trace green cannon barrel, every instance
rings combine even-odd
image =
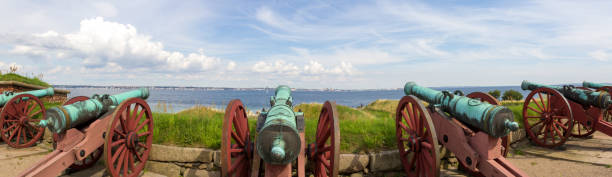
[[[520,87],[524,90],[534,90],[538,88],[548,88],[556,90],[560,92],[566,98],[572,101],[588,106],[593,106],[601,108],[607,108],[611,103],[610,93],[605,92],[596,92],[588,90],[577,89],[572,86],[554,86],[532,83],[527,81],[523,81]]]
[[[412,82],[407,82],[404,88],[405,95],[413,95],[433,105],[440,106],[442,110],[450,114],[461,122],[465,123],[480,130],[485,132],[490,135],[496,137],[502,137],[507,135],[511,131],[515,131],[519,128],[518,123],[514,122],[513,114],[511,110],[504,106],[493,105],[476,99],[472,99],[464,96],[454,95],[447,91],[438,91],[428,88],[419,86]]]
[[[265,116],[265,121],[259,130],[256,144],[256,148],[259,154],[265,162],[277,165],[286,164],[290,163],[296,159],[300,152],[301,142],[296,121],[296,116],[303,115],[303,112],[294,112],[292,104],[291,89],[287,86],[282,85],[276,88],[275,95],[271,97],[270,103],[271,107],[268,112],[262,112],[260,116]]]
[[[104,114],[113,109],[125,100],[136,97],[144,99],[148,98],[149,94],[149,90],[146,88],[140,88],[140,89],[109,96],[110,95],[103,95],[101,96],[95,95],[90,99],[78,102],[68,105],[60,106],[47,109],[47,113],[46,120],[41,120],[39,125],[48,127],[51,132],[60,133],[64,131],[81,125],[92,120],[100,118]]]
[[[589,82],[585,81],[583,81],[583,87],[584,87],[590,88],[597,89],[607,86],[612,86],[612,85],[606,85],[598,83]]]
[[[30,94],[36,96],[34,97],[39,97],[50,96],[54,95],[54,89],[50,87],[50,88],[38,90],[29,91],[17,93],[9,92],[5,92],[4,94],[0,95],[0,106],[4,106],[9,100],[16,96],[23,94]]]

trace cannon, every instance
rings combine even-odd
[[[46,113],[43,102],[38,98],[42,97],[55,95],[53,88],[48,88],[46,89],[36,90],[18,93],[8,92],[4,92],[0,97],[0,106],[1,110],[0,115],[0,135],[3,141],[13,148],[23,148],[33,146],[43,135],[44,131],[44,127],[37,126],[37,123],[45,117]]]
[[[590,82],[584,81],[583,82],[583,87],[594,89],[596,89],[596,91],[605,91],[609,93],[612,92],[612,85],[608,85],[597,83]]]
[[[152,146],[154,124],[151,110],[145,100],[149,95],[148,89],[143,88],[114,95],[94,95],[90,98],[82,96],[76,97],[69,100],[61,106],[48,109],[46,119],[39,122],[40,126],[49,128],[54,134],[54,146],[55,150],[33,166],[19,174],[20,177],[43,176],[57,176],[66,169],[79,170],[92,166],[99,159],[103,157],[105,161],[105,165],[110,175],[114,177],[125,176],[138,176],[144,168]]]
[[[605,91],[593,91],[587,88],[580,88],[569,85],[559,86],[554,86],[532,83],[527,81],[523,81],[520,87],[524,90],[531,90],[530,94],[526,97],[523,107],[523,120],[526,131],[531,141],[540,146],[551,148],[560,146],[566,142],[569,136],[578,137],[588,137],[596,131],[612,136],[612,123],[608,122],[602,120],[604,110],[609,110],[612,103],[610,94]],[[588,84],[586,86],[593,86]]]
[[[407,82],[404,88],[405,96],[400,99],[396,112],[396,135],[401,162],[408,176],[439,176],[440,168],[440,152],[442,147],[455,154],[461,168],[465,169],[474,176],[527,176],[525,173],[515,167],[505,159],[508,148],[508,132],[518,130],[519,126],[514,120],[512,111],[505,107],[500,105],[498,100],[486,93],[474,92],[465,96],[457,95],[447,91],[438,91],[417,85],[413,82]],[[423,104],[423,101],[429,104],[426,108]]]
[[[583,87],[587,88],[594,89],[599,92],[604,91],[602,92],[612,93],[612,85],[607,85],[603,84],[595,83],[584,81],[583,83]],[[608,107],[603,113],[603,120],[607,122],[612,122],[612,107]]]
[[[270,97],[270,110],[262,110],[257,119],[256,128],[257,137],[255,142],[251,141],[250,131],[245,108],[241,101],[237,99],[231,101],[226,109],[223,125],[221,152],[222,177],[244,177],[248,176],[255,177],[260,175],[260,168],[263,162],[264,173],[266,177],[292,176],[292,162],[296,161],[297,170],[297,177],[305,177],[306,158],[310,159],[315,176],[324,177],[330,176],[334,177],[338,176],[340,139],[338,116],[334,102],[326,101],[323,105],[317,126],[315,142],[307,145],[305,141],[304,128],[304,114],[300,111],[294,111],[291,89],[287,86],[282,85],[276,88],[275,95]]]

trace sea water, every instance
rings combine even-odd
[[[274,88],[250,89],[222,88],[172,87],[150,87],[150,96],[147,101],[154,112],[178,112],[197,105],[204,106],[213,107],[217,109],[224,110],[227,104],[234,99],[240,99],[247,108],[253,112],[265,108],[269,107],[270,96],[274,95]],[[353,107],[364,106],[378,99],[387,99],[398,100],[405,95],[402,89],[373,90],[321,90],[299,89],[292,91],[293,100],[295,105],[302,103],[322,103],[328,100],[334,101],[338,104]],[[68,97],[83,96],[91,96],[94,94],[115,94],[132,90],[137,88],[122,87],[62,86],[56,86],[57,89],[65,89],[70,91]],[[466,94],[477,91],[486,92],[493,90],[500,90],[502,94],[504,91],[512,89],[521,92],[525,98],[529,92],[521,90],[519,86],[491,86],[489,87],[429,87],[436,90],[446,90],[451,91],[460,90]]]

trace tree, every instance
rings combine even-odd
[[[499,98],[501,94],[500,90],[496,90],[498,89],[487,92],[492,96],[497,99],[499,99]]]
[[[502,99],[505,100],[521,100],[523,97],[523,95],[519,92],[512,89],[508,90],[503,93]]]

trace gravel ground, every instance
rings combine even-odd
[[[571,138],[565,145],[557,149],[551,149],[543,148],[532,145],[526,140],[513,144],[513,149],[507,159],[516,167],[533,177],[581,177],[612,176],[612,137],[606,135],[602,133],[596,132],[592,138],[586,139]],[[22,149],[13,149],[0,142],[0,167],[3,171],[0,175],[0,177],[10,177],[15,176],[46,156],[51,150],[48,145],[42,144],[34,147]],[[101,160],[97,165],[90,169],[68,175],[62,177],[109,176],[104,173],[104,167]],[[454,170],[442,170],[441,176],[467,176],[461,172]],[[156,177],[160,175],[148,172],[142,176]]]

